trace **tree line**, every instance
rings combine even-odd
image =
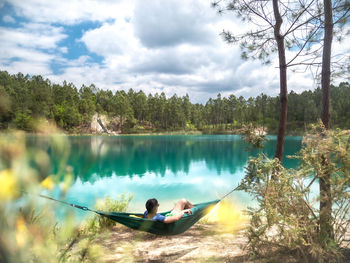
[[[31,76],[20,73],[12,75],[2,70],[0,76],[0,129],[14,128],[33,132],[36,118],[43,118],[54,121],[60,127],[68,132],[74,132],[79,133],[85,127],[89,126],[93,115],[97,112],[112,117],[118,116],[121,132],[126,133],[133,133],[149,131],[192,131],[196,130],[209,133],[231,132],[249,123],[267,128],[270,133],[277,133],[280,101],[279,96],[272,97],[262,94],[256,97],[246,98],[232,94],[224,98],[220,93],[214,98],[209,98],[204,104],[191,102],[188,95],[180,97],[175,94],[169,98],[163,93],[146,95],[142,90],[136,91],[132,89],[128,91],[121,90],[115,92],[99,89],[93,84],[89,86],[83,85],[79,89],[72,84],[64,81],[62,85],[53,83],[41,76]],[[287,128],[288,134],[301,133],[312,123],[316,123],[320,115],[322,93],[320,87],[314,90],[304,91],[299,94],[292,91],[288,94],[288,107]],[[332,108],[332,126],[346,129],[350,128],[350,84],[345,82],[331,88]]]

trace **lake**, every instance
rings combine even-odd
[[[74,178],[72,184],[66,195],[66,201],[93,207],[97,199],[103,198],[107,195],[114,198],[118,195],[130,193],[134,196],[129,208],[130,211],[143,212],[145,201],[150,198],[158,198],[162,211],[171,208],[176,200],[187,197],[192,203],[204,202],[219,198],[237,186],[244,175],[244,168],[250,155],[255,155],[259,152],[253,149],[249,149],[249,145],[243,141],[239,135],[153,135],[149,136],[67,136],[68,145],[62,150],[56,148],[61,146],[52,146],[49,137],[39,136],[28,136],[27,143],[28,147],[39,149],[47,152],[51,158],[52,162],[50,169],[52,174],[61,174],[63,180],[67,165],[71,167]],[[285,156],[292,155],[301,149],[301,137],[288,136],[285,140]],[[229,198],[242,207],[246,207],[251,202],[251,198],[245,193],[238,191],[233,193]],[[270,157],[274,156],[276,141],[276,136],[268,136],[269,140],[262,151]],[[291,168],[298,166],[298,160],[284,158],[283,162],[286,167]],[[53,192],[43,192],[59,199],[60,192],[59,187],[56,187]]]

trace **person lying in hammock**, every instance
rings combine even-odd
[[[166,223],[171,223],[177,221],[182,217],[184,213],[190,214],[192,213],[191,208],[195,207],[188,201],[189,200],[183,199],[179,200],[171,211],[167,214],[165,216],[157,213],[158,211],[159,204],[157,200],[158,199],[153,198],[149,199],[146,203],[146,209],[147,209],[144,213],[144,218],[146,218]]]

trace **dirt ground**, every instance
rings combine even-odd
[[[243,229],[229,233],[217,230],[216,226],[212,224],[197,224],[184,233],[176,236],[158,236],[138,231],[131,230],[122,226],[117,226],[105,237],[97,241],[108,253],[104,258],[106,262],[238,262],[249,262],[244,247],[246,240],[243,234]]]
[[[106,262],[201,262],[214,262],[247,263],[251,262],[247,254],[246,246],[247,240],[244,234],[244,228],[233,231],[221,230],[214,224],[197,224],[182,234],[174,236],[159,236],[139,231],[135,231],[120,225],[115,226],[110,232],[106,233],[94,241],[104,248],[105,254],[103,260]],[[267,262],[282,262],[286,263],[297,262],[293,257],[286,255],[272,255]],[[350,247],[344,251],[346,263],[350,263]],[[254,262],[260,262],[259,260]]]

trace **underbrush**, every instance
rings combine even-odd
[[[249,193],[257,202],[257,207],[249,208],[247,212],[251,219],[251,223],[247,230],[248,248],[253,259],[257,259],[268,262],[273,255],[291,255],[299,262],[342,262],[344,258],[342,252],[342,246],[346,245],[346,235],[350,225],[350,131],[327,131],[322,126],[313,128],[312,133],[304,137],[301,152],[293,158],[299,159],[301,165],[296,169],[287,169],[282,166],[278,159],[270,159],[262,154],[255,158],[250,158],[246,170],[246,174],[238,189]],[[321,224],[322,212],[319,207],[321,198],[318,189],[319,179],[329,175],[331,210],[329,221],[331,228],[331,235],[324,235]]]
[[[131,200],[134,198],[131,194],[123,194],[119,198],[113,199],[108,196],[106,196],[104,200],[100,201],[96,204],[96,211],[113,212],[126,212]],[[83,233],[96,233],[112,228],[116,223],[116,222],[106,217],[99,215],[95,214],[93,217],[89,218],[83,228]]]

